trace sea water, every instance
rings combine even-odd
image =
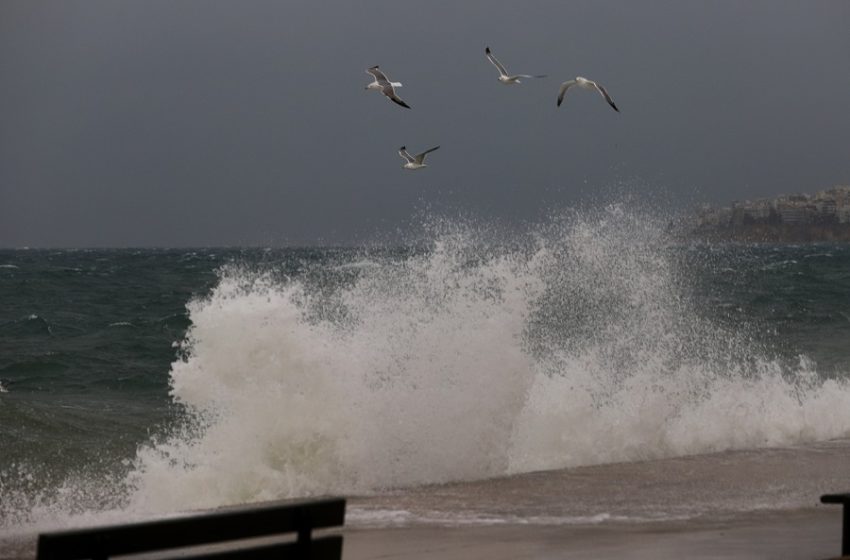
[[[839,245],[710,245],[680,238],[664,219],[618,203],[598,210],[562,213],[522,231],[502,232],[489,224],[433,219],[415,239],[396,247],[249,249],[2,250],[0,260],[0,526],[7,535],[53,527],[121,520],[261,500],[331,494],[366,497],[349,515],[353,523],[492,522],[603,522],[610,519],[678,518],[734,503],[733,509],[798,507],[811,498],[772,487],[835,491],[849,447],[840,441],[850,435],[850,247]],[[613,497],[602,510],[581,488],[597,496],[632,480],[657,489],[683,471],[696,497],[685,510],[647,493],[618,510]],[[712,476],[730,462],[757,466],[728,469],[729,500],[724,501]],[[744,496],[749,471],[768,491]],[[805,486],[791,474],[808,468]],[[477,499],[498,505],[483,509],[469,503]],[[511,502],[495,499],[510,488]],[[554,487],[577,496],[568,501]]]

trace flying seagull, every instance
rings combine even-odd
[[[521,83],[519,78],[543,78],[547,75],[527,75],[525,74],[509,75],[503,65],[493,56],[489,47],[485,47],[485,53],[490,62],[499,70],[500,74],[498,80],[502,83],[508,85]]]
[[[428,166],[424,163],[425,155],[436,150],[441,146],[434,147],[416,155],[412,156],[408,153],[405,146],[402,146],[399,150],[399,155],[407,161],[402,167],[406,169],[415,170]]]
[[[394,102],[406,108],[411,108],[405,102],[396,95],[394,88],[403,86],[400,82],[390,82],[384,73],[379,70],[377,65],[366,70],[367,73],[373,76],[374,81],[366,86],[366,89],[377,90]]]
[[[557,101],[557,106],[560,106],[563,100],[565,94],[570,87],[574,86],[578,86],[584,89],[590,90],[594,89],[600,93],[607,102],[615,111],[619,112],[619,110],[605,88],[593,81],[582,77],[577,77],[573,80],[569,80],[561,84]]]

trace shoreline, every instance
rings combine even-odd
[[[756,243],[779,244],[815,244],[822,243],[845,244],[850,243],[850,224],[808,224],[804,225],[788,224],[743,224],[739,225],[719,226],[705,226],[696,228],[686,234],[687,238],[716,243]]]
[[[573,559],[624,558],[647,560],[662,558],[733,559],[768,558],[772,559],[835,558],[840,556],[842,507],[823,506],[796,510],[752,512],[719,520],[711,517],[684,521],[664,521],[635,523],[605,522],[596,524],[556,525],[531,524],[449,525],[416,524],[394,527],[362,527],[347,525],[343,530],[343,560],[421,560],[439,558],[443,560],[510,559],[542,559],[569,558]],[[35,556],[35,534],[19,535],[14,540],[0,540],[0,560],[32,560]]]
[[[343,555],[345,560],[387,559],[421,560],[435,558],[447,560],[536,558],[569,558],[574,559],[619,558],[649,559],[664,558],[724,558],[728,559],[763,558],[824,558],[839,557],[841,548],[841,507],[784,511],[773,511],[720,521],[707,519],[684,522],[604,523],[593,525],[520,525],[514,524],[479,526],[413,526],[390,528],[346,528]]]
[[[686,556],[696,558],[837,558],[841,548],[842,507],[819,504],[819,495],[850,489],[847,461],[850,456],[850,439],[840,439],[789,447],[750,449],[524,473],[488,479],[401,488],[372,495],[347,495],[346,525],[340,530],[345,538],[343,559],[357,560],[374,558],[415,560],[436,557],[448,559],[491,558],[661,558]],[[0,560],[31,560],[35,555],[37,533],[48,528],[46,524],[0,533]],[[112,518],[102,524],[126,521]]]

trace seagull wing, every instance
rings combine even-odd
[[[513,77],[524,78],[544,78],[548,76],[546,75],[530,75],[520,74]]]
[[[405,146],[403,146],[398,151],[399,155],[409,163],[415,163],[415,158],[408,153]]]
[[[563,100],[564,96],[568,89],[576,84],[576,80],[569,80],[562,83],[560,87],[558,96],[557,101],[557,106],[560,106]]]
[[[436,150],[441,146],[437,146],[432,148],[431,148],[415,156],[415,161],[420,164],[424,162],[425,157],[427,154]]]
[[[385,86],[384,84],[381,91],[384,95],[394,102],[406,108],[412,108],[405,103],[402,99],[397,96],[393,87],[388,82]]]
[[[492,54],[488,46],[485,49],[485,53],[490,62],[497,68],[502,76],[509,76],[505,68]]]
[[[373,76],[378,83],[382,85],[389,84],[389,81],[385,75],[378,69],[377,65],[366,70],[366,74],[367,73]]]
[[[619,112],[619,110],[605,88],[595,82],[592,83],[595,87],[604,98],[611,107],[617,112]]]

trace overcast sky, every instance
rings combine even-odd
[[[401,232],[425,212],[473,214],[484,220],[533,224],[543,213],[591,199],[596,192],[624,191],[637,200],[661,193],[680,204],[772,196],[850,183],[850,1],[562,1],[313,1],[1,0],[0,5],[0,247],[34,247],[272,245],[352,243]],[[597,80],[607,88],[622,112],[616,114],[597,94],[571,90],[560,108],[555,105],[559,83],[577,75]],[[370,80],[364,69],[376,64],[403,86],[398,93],[413,109],[404,109],[364,87]],[[487,45],[512,73],[548,73],[549,78],[504,87],[483,52]],[[397,150],[403,143],[415,152],[440,144],[423,171],[404,171]]]

